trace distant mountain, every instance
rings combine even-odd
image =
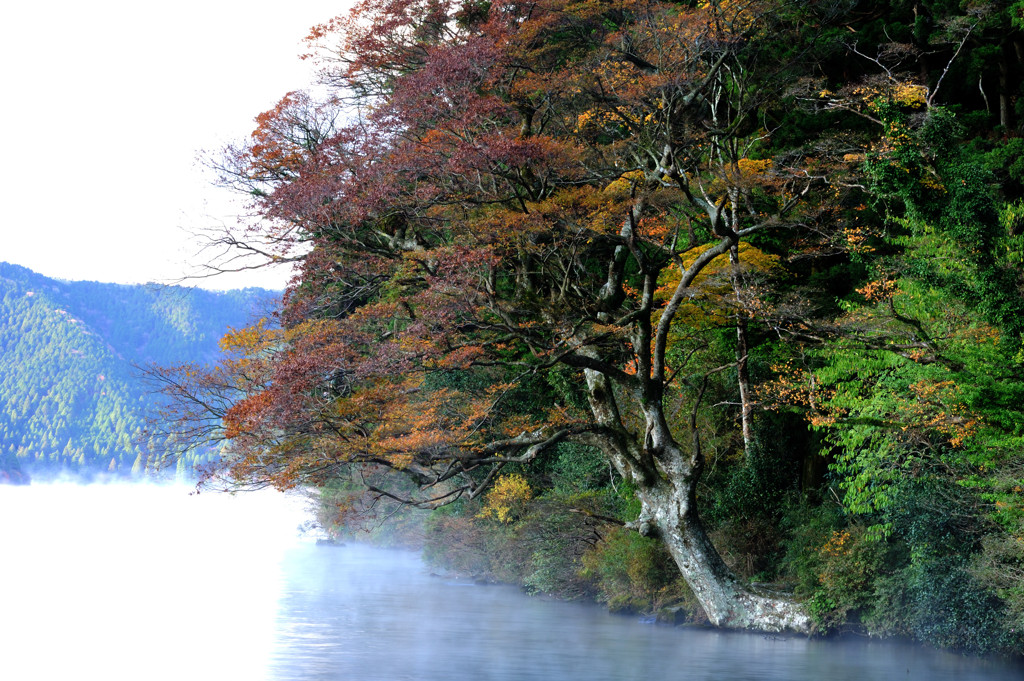
[[[186,362],[208,363],[217,359],[217,342],[229,327],[238,328],[269,312],[280,293],[254,288],[225,292],[153,285],[124,285],[89,282],[68,282],[47,278],[20,266],[0,262],[0,482],[24,480],[25,474],[44,475],[62,472],[89,475],[104,472],[118,476],[141,475],[152,469],[151,453],[162,444],[144,439],[146,413],[155,403],[137,367],[153,364],[168,365]],[[177,473],[181,476],[216,452],[210,451],[181,460]]]

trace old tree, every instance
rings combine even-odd
[[[700,418],[707,409],[733,410],[739,451],[751,446],[754,392],[748,364],[751,324],[783,330],[793,323],[772,287],[779,260],[829,258],[856,245],[859,183],[851,174],[863,146],[846,146],[822,132],[798,141],[778,133],[801,75],[816,74],[816,55],[829,53],[830,9],[768,2],[565,1],[511,2],[394,0],[359,4],[351,14],[314,29],[308,40],[329,94],[292,93],[260,118],[251,139],[227,152],[220,165],[225,181],[251,195],[262,222],[236,244],[263,239],[275,258],[302,258],[300,272],[286,297],[280,329],[255,326],[225,338],[226,359],[216,370],[168,382],[189,409],[178,414],[203,435],[202,418],[231,443],[225,464],[237,480],[287,487],[353,476],[375,493],[426,507],[481,495],[510,465],[528,462],[566,441],[597,449],[635,492],[641,511],[629,527],[663,541],[712,624],[729,627],[807,631],[811,620],[795,600],[750,586],[734,576],[713,546],[695,503],[706,460]],[[546,377],[561,395],[543,408],[515,409],[510,396]],[[708,384],[727,375],[734,385],[732,404],[708,404]],[[711,336],[733,338],[732,357],[709,351]]]

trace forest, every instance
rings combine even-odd
[[[217,446],[200,447],[177,459],[174,471],[161,471],[158,459],[168,449],[167,433],[149,422],[158,415],[153,386],[143,378],[149,365],[169,366],[186,362],[208,363],[217,361],[219,339],[229,328],[246,326],[256,314],[270,310],[277,294],[257,288],[223,293],[168,286],[124,285],[53,280],[16,265],[0,262],[0,481],[24,481],[62,475],[90,478],[101,474],[121,478],[173,474],[187,480],[198,476],[196,470],[218,455]]]
[[[413,508],[427,515],[419,541],[430,559],[454,569],[569,598],[585,597],[673,621],[774,632],[851,632],[904,637],[968,652],[1024,654],[1024,98],[1024,3],[1007,1],[565,0],[368,0],[309,32],[306,57],[320,65],[320,81],[256,117],[253,134],[210,158],[225,185],[247,195],[260,221],[226,240],[299,264],[276,323],[253,325],[225,336],[217,365],[164,371],[169,428],[188,434],[183,447],[218,437],[229,445],[220,470],[243,486],[320,489],[323,519],[339,532],[412,533]]]

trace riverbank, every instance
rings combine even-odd
[[[859,639],[827,640],[766,635],[709,628],[656,626],[647,617],[610,615],[606,608],[581,600],[565,602],[549,597],[526,597],[519,588],[440,576],[414,552],[376,549],[353,543],[346,547],[307,546],[293,553],[285,563],[286,574],[298,569],[284,589],[285,637],[281,650],[324,678],[355,678],[372,681],[409,678],[431,681],[451,678],[456,663],[459,676],[507,681],[535,681],[552,677],[565,681],[613,681],[668,678],[684,674],[689,681],[821,681],[886,681],[897,678],[913,681],[1016,681],[1024,667],[996,659],[972,658],[915,645]]]
[[[793,593],[808,603],[816,619],[816,637],[857,636],[872,640],[911,640],[931,647],[975,655],[997,654],[1024,660],[1024,641],[1004,605],[981,585],[966,560],[924,556],[905,563],[901,553],[906,547],[896,538],[884,541],[870,539],[864,526],[850,524],[834,507],[796,502],[787,507],[770,531],[755,523],[744,526],[719,522],[712,537],[735,573],[755,583]],[[542,594],[563,600],[598,603],[613,613],[629,614],[672,625],[705,625],[709,622],[662,544],[608,521],[608,517],[624,513],[620,499],[601,494],[562,496],[551,495],[531,500],[506,523],[481,515],[480,504],[448,507],[429,514],[391,508],[354,535],[383,545],[415,547],[435,572],[462,576],[479,582],[515,585],[530,594]],[[323,511],[320,519],[330,527],[330,520]],[[361,522],[349,515],[353,528]]]

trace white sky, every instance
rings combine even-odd
[[[0,261],[14,262],[54,278],[127,283],[176,280],[194,270],[198,245],[189,233],[227,220],[241,209],[229,191],[210,186],[208,174],[196,162],[197,154],[249,135],[255,115],[272,107],[286,92],[308,86],[313,78],[311,64],[300,60],[301,41],[311,26],[343,12],[349,0],[181,0],[175,3],[140,2],[136,0],[20,0],[8,3],[0,16],[0,202]],[[285,271],[245,277],[225,277],[187,282],[213,289],[257,285],[281,288],[288,277]]]

